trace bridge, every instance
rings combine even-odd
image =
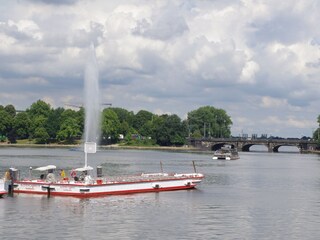
[[[269,152],[277,152],[281,146],[294,146],[298,148],[300,152],[304,152],[304,151],[316,149],[317,145],[316,141],[297,139],[254,139],[232,138],[189,138],[188,141],[191,146],[205,150],[209,150],[214,151],[221,148],[222,146],[226,144],[238,149],[238,151],[250,151],[250,147],[254,145],[262,145],[266,146]]]

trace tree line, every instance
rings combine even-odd
[[[318,125],[319,126],[313,133],[313,139],[317,141],[318,146],[320,146],[320,114],[317,119]]]
[[[125,144],[140,145],[180,146],[186,144],[187,137],[230,137],[231,132],[230,128],[232,124],[231,118],[227,114],[225,110],[216,108],[212,106],[204,106],[192,111],[187,114],[187,119],[183,120],[175,114],[170,114],[157,115],[145,110],[141,110],[135,114],[134,112],[121,108],[113,107],[109,107],[102,110],[101,129],[101,144],[112,144],[122,142]],[[39,99],[24,111],[17,111],[13,105],[4,106],[0,105],[0,141],[3,142],[15,143],[26,140],[27,141],[40,144],[49,143],[74,144],[81,141],[84,129],[85,113],[83,106],[76,110],[59,107],[54,109],[47,103]]]

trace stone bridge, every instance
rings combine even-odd
[[[250,147],[254,145],[262,145],[266,146],[269,152],[277,152],[281,146],[294,146],[298,148],[300,152],[316,149],[317,145],[317,142],[313,141],[297,139],[254,139],[232,138],[201,138],[197,139],[193,138],[188,138],[189,145],[205,150],[209,150],[214,151],[218,149],[222,146],[226,144],[230,145],[233,147],[238,149],[238,151],[250,151]]]

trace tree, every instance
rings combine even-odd
[[[31,118],[30,131],[30,137],[32,138],[36,138],[36,131],[40,131],[37,129],[42,128],[44,128],[46,133],[48,134],[46,129],[45,126],[45,125],[47,121],[47,117],[46,117],[42,115],[36,115]],[[48,138],[49,140],[49,137]]]
[[[60,141],[66,141],[70,143],[72,143],[74,142],[76,138],[78,138],[81,132],[80,129],[77,119],[69,117],[70,118],[65,119],[61,125],[60,129],[57,134],[57,139]]]
[[[82,118],[80,113],[71,109],[66,109],[68,110],[63,110],[60,115],[60,124],[59,129],[57,132],[57,140],[62,141],[66,141],[70,143],[73,143],[76,139],[80,139],[83,131],[82,132],[83,123]]]
[[[161,145],[162,146],[169,146],[173,145],[180,146],[184,144],[185,144],[187,135],[187,125],[183,122],[181,122],[181,120],[177,115],[173,114],[174,115],[163,115],[159,117],[154,120],[155,124],[155,128],[153,136],[156,140],[157,144]]]
[[[187,122],[188,120],[189,131],[191,136],[199,131],[200,131],[202,136],[207,137],[229,137],[231,134],[230,127],[232,123],[231,119],[223,109],[217,109],[211,106],[205,106],[197,109],[188,113]]]
[[[139,132],[142,136],[149,137],[151,136],[154,130],[154,126],[155,127],[153,122],[154,121],[150,120],[146,122],[140,127]]]
[[[21,112],[16,115],[13,121],[13,127],[15,130],[16,135],[17,139],[25,139],[29,137],[29,131],[31,123],[31,121],[27,113],[25,112]]]
[[[60,130],[62,122],[62,115],[65,110],[64,108],[58,108],[56,109],[51,109],[49,112],[47,119],[45,123],[45,127],[49,135],[51,140],[57,139],[56,138],[57,133],[60,131]]]
[[[11,105],[7,105],[4,109],[8,114],[9,112],[9,115],[13,118],[14,118],[16,114],[16,110],[14,106],[10,104]]]
[[[118,118],[121,123],[123,122],[127,122],[130,125],[132,125],[134,117],[134,113],[131,111],[129,112],[128,110],[121,108],[109,108],[111,109],[117,114]]]
[[[102,142],[105,143],[114,143],[118,141],[120,132],[119,133],[120,126],[120,122],[117,115],[112,109],[108,108],[106,109],[104,109],[102,115],[102,124],[101,128],[102,132]]]
[[[0,110],[0,134],[2,141],[6,138],[7,138],[12,129],[12,127],[13,117],[4,109],[2,110]]]
[[[320,114],[317,119],[317,121],[319,125],[319,126],[315,132],[313,133],[313,137],[318,143],[318,148],[320,145]]]
[[[33,117],[41,115],[47,117],[49,116],[51,108],[50,104],[47,103],[41,100],[38,100],[38,101],[32,104],[30,108],[26,110],[26,111],[32,119]]]
[[[154,114],[145,110],[140,110],[135,116],[134,114],[133,123],[133,128],[135,128],[140,134],[140,131],[145,124],[149,121],[152,121]]]
[[[49,137],[50,137],[45,128],[43,127],[37,127],[34,132],[34,137],[36,141],[36,143],[48,143]]]
[[[125,136],[130,135],[130,133],[134,132],[132,125],[134,117],[134,113],[132,112],[127,111],[126,109],[120,108],[109,108],[112,110],[117,114],[120,124],[120,126],[119,133],[123,134]]]
[[[51,111],[51,106],[43,101],[42,100],[38,100],[38,101],[32,104],[30,108],[25,111],[28,115],[31,121],[30,130],[30,134],[31,138],[35,138],[33,137],[37,135],[35,130],[37,130],[39,134],[39,128],[44,128],[47,135],[49,130],[45,127],[49,126],[46,124]],[[50,137],[49,135],[48,140]]]

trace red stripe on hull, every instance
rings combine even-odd
[[[196,185],[192,184],[193,185],[183,186],[170,187],[158,188],[151,188],[147,189],[131,190],[114,191],[102,192],[97,192],[93,193],[87,192],[80,193],[63,192],[59,192],[51,191],[50,194],[52,196],[70,196],[80,198],[84,198],[95,197],[111,195],[122,195],[138,193],[158,192],[167,191],[186,190],[195,188]],[[48,193],[44,191],[34,191],[16,190],[13,192],[17,193],[34,194],[44,195],[47,195]]]
[[[5,191],[1,191],[0,193],[0,197],[1,197],[7,194],[7,192]]]
[[[137,183],[141,183],[158,182],[172,181],[183,180],[189,180],[191,179],[195,181],[196,180],[202,181],[200,180],[204,179],[199,177],[194,177],[192,178],[178,178],[170,179],[172,178],[166,179],[147,180],[136,181],[132,182],[123,181],[125,182],[115,182],[109,183],[96,184],[70,183],[55,183],[41,182],[37,182],[15,181],[16,184],[20,184],[37,185],[41,184],[42,185],[52,186],[56,185],[63,186],[89,186],[91,187],[107,185],[120,185]]]

